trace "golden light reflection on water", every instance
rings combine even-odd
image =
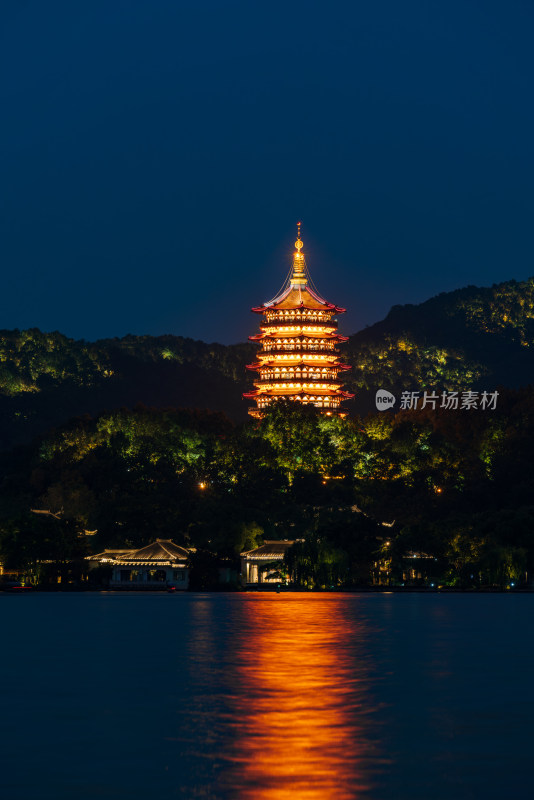
[[[328,595],[323,597],[296,594],[274,595],[244,595],[240,610],[241,628],[233,642],[236,684],[231,697],[233,709],[227,723],[232,727],[233,743],[224,758],[231,763],[221,778],[237,800],[345,800],[366,796],[368,787],[368,762],[375,756],[368,732],[369,723],[366,717],[371,709],[365,678],[363,646],[367,634],[363,622],[358,622],[354,610],[356,598]]]

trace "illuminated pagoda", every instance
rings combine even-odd
[[[326,301],[319,295],[310,278],[304,255],[299,222],[292,267],[284,285],[275,299],[251,310],[263,316],[259,334],[248,337],[253,341],[260,342],[262,346],[255,363],[248,365],[248,369],[258,372],[259,376],[255,381],[253,391],[245,393],[243,397],[255,399],[257,407],[248,410],[253,417],[261,417],[262,411],[273,401],[284,398],[315,406],[327,414],[340,413],[340,402],[355,396],[343,390],[339,375],[351,367],[340,362],[338,352],[338,343],[347,341],[348,337],[340,336],[337,332],[336,314],[344,313],[344,309]]]

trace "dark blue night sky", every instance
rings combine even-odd
[[[392,304],[421,301],[437,293],[469,284],[485,285],[533,274],[534,158],[534,5],[529,1],[416,0],[371,2],[180,2],[176,0],[26,2],[3,3],[0,19],[0,253],[2,276],[0,328],[38,327],[89,339],[133,333],[171,333],[224,342],[243,341],[258,325],[249,308],[273,297],[289,269],[296,219],[302,219],[305,251],[314,281],[326,298],[350,308],[341,327],[348,334],[383,317]]]

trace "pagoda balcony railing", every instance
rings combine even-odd
[[[315,407],[336,409],[340,407],[340,398],[336,397],[315,397],[301,396],[299,401],[294,397],[288,397],[287,399],[296,402],[301,402],[305,404],[315,405]],[[253,413],[258,409],[265,409],[274,402],[276,402],[279,398],[271,396],[266,396],[258,399],[258,404],[257,409],[252,409]]]
[[[322,320],[305,320],[280,319],[278,320],[265,320],[260,323],[260,329],[263,330],[298,328],[307,331],[307,329],[315,330],[319,329],[322,331],[334,331],[338,329],[338,325],[336,321]]]
[[[260,334],[249,337],[252,341],[271,341],[278,344],[303,342],[309,344],[330,342],[341,341],[342,337],[334,330],[330,331],[318,331],[299,329],[292,329],[288,326],[288,330],[282,330],[278,329],[266,330],[262,328]]]
[[[341,390],[341,384],[334,381],[328,381],[324,383],[316,382],[311,382],[305,379],[301,382],[287,381],[255,381],[254,386],[258,389],[262,389],[266,392],[275,394],[281,394],[299,392],[317,392],[322,397],[331,392],[336,393]]]
[[[337,381],[338,372],[331,371],[319,374],[303,372],[285,373],[277,373],[260,371],[259,381],[265,382],[271,382],[274,380],[278,382],[283,381],[305,380],[326,381]]]
[[[320,345],[315,343],[309,344],[305,343],[291,344],[284,343],[280,344],[274,343],[270,344],[264,343],[262,352],[271,352],[275,351],[284,352],[322,352],[327,351],[331,353],[337,353],[334,340],[326,344]]]
[[[262,325],[268,324],[291,325],[310,325],[314,326],[333,325],[338,326],[337,318],[333,317],[329,317],[313,318],[300,315],[295,315],[295,317],[289,317],[274,315],[265,316],[265,314],[259,324]]]
[[[326,383],[329,388],[334,388],[339,389],[342,384],[335,379],[329,378],[319,378],[315,379],[307,377],[296,378],[278,379],[261,379],[254,381],[254,386],[258,388],[269,386],[273,386],[275,391],[280,389],[288,388],[290,384],[300,383],[305,383],[307,386],[311,384],[317,384],[321,386]]]
[[[336,316],[336,313],[333,309],[321,311],[317,310],[305,310],[298,308],[287,309],[265,308],[263,312],[264,317],[268,319],[272,319],[276,318],[281,319],[292,319],[315,320],[324,321]]]

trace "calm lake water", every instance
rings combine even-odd
[[[529,795],[532,782],[532,727],[534,716],[534,639],[532,635],[534,596],[501,595],[337,594],[85,594],[0,595],[0,619],[2,624],[0,794],[20,800],[207,798],[214,800],[344,800],[504,798]]]

